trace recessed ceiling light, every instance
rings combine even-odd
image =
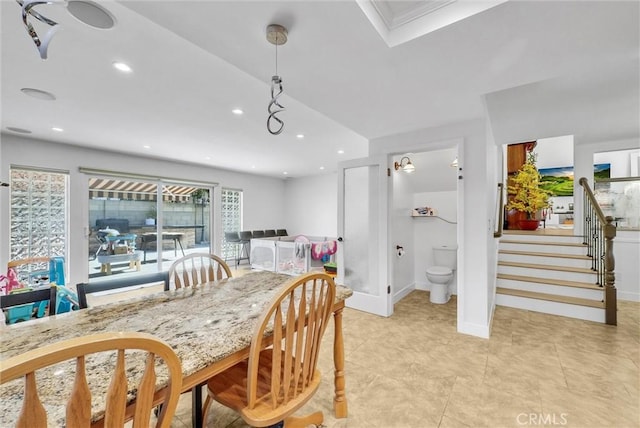
[[[39,99],[44,100],[54,100],[56,99],[55,95],[49,92],[33,88],[22,88],[21,91],[22,92],[26,95]]]
[[[303,139],[305,137],[304,134],[298,134],[295,136],[299,139]]]
[[[113,67],[122,72],[128,73],[132,72],[132,70],[130,66],[125,63],[116,61],[112,63]]]
[[[283,171],[283,175],[288,175],[288,172],[285,171],[284,173]]]
[[[149,145],[144,145],[143,148],[145,149],[149,149],[152,147]]]
[[[341,149],[336,152],[339,154],[344,154],[344,150]]]
[[[236,115],[241,115],[243,114],[243,110],[239,109],[234,109],[233,108],[232,113]]]
[[[323,170],[326,168],[323,166],[322,166],[318,169]]]
[[[101,6],[94,2],[88,1],[70,0],[67,5],[67,9],[71,15],[80,21],[92,27],[102,29],[108,29],[113,27],[115,23],[114,16]]]
[[[254,169],[257,167],[254,165],[252,165],[251,168]]]
[[[210,156],[206,156],[205,159],[205,160],[209,160],[212,158]]]
[[[25,134],[30,134],[33,132],[31,131],[26,129],[15,127],[7,127],[6,129],[13,132]]]
[[[54,131],[59,132],[63,132],[64,130],[63,128],[55,127],[50,128]]]

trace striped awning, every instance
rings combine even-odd
[[[157,185],[153,183],[128,181],[116,179],[111,179],[89,178],[89,196],[93,199],[145,200],[146,201],[152,201],[156,200],[157,192]],[[182,185],[163,185],[162,192],[164,201],[175,201],[186,202],[191,200],[191,194],[199,188],[197,187]]]

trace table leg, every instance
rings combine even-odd
[[[205,384],[201,384],[192,388],[192,428],[203,428],[202,411],[202,386]]]
[[[112,274],[111,265],[110,263],[104,263],[102,264],[101,265],[101,273],[105,273],[106,275],[110,275]]]
[[[339,308],[334,311],[334,326],[335,330],[334,339],[334,360],[335,372],[334,383],[335,387],[334,408],[335,418],[346,418],[348,412],[345,391],[344,353],[344,348],[342,326],[342,314],[344,307],[344,302]]]

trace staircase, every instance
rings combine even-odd
[[[573,231],[560,229],[545,229],[540,232],[518,231],[504,231],[500,240],[499,249],[497,277],[496,304],[510,307],[605,323],[604,287],[597,285],[597,274],[592,268],[592,258],[586,255],[587,249],[582,237],[573,235]]]

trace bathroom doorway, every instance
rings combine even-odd
[[[434,249],[441,247],[458,248],[458,236],[462,236],[458,222],[459,207],[462,196],[458,145],[421,152],[405,153],[397,153],[390,156],[390,165],[399,164],[398,168],[391,168],[392,185],[390,192],[389,233],[392,250],[390,257],[390,277],[394,304],[399,301],[414,290],[431,291],[434,284],[427,279],[427,270],[435,266]],[[449,296],[457,296],[458,268],[452,270],[453,275],[446,287],[448,304],[455,304],[456,299],[449,300]],[[409,160],[415,168],[413,172],[407,172],[403,167]],[[457,250],[456,259],[460,266],[462,250]]]

